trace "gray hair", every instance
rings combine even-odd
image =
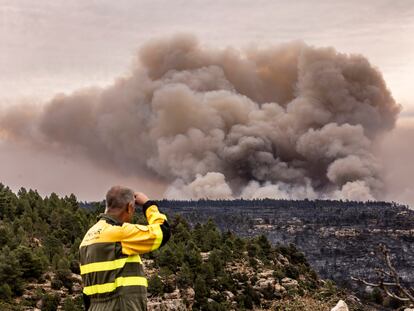
[[[106,195],[106,205],[108,209],[118,209],[126,207],[129,203],[135,204],[134,203],[135,201],[134,192],[130,189],[126,187],[118,186],[114,186],[109,189],[109,190]]]

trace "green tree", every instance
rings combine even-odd
[[[46,267],[45,262],[36,252],[26,246],[21,245],[14,251],[20,267],[22,273],[22,277],[27,278],[37,278],[44,272]]]
[[[45,294],[42,298],[42,306],[41,310],[44,311],[56,311],[59,305],[60,299],[58,295],[56,293],[55,295],[49,294]]]
[[[15,207],[12,201],[14,201],[12,199],[13,195],[9,188],[5,187],[4,185],[0,183],[0,219],[4,219],[13,220],[15,216]]]
[[[68,204],[71,210],[75,212],[76,211],[79,209],[79,204],[75,195],[72,193],[69,197],[65,198],[65,200]]]
[[[179,272],[178,273],[177,278],[177,282],[180,287],[185,287],[183,288],[189,287],[193,285],[193,278],[194,276],[188,264],[187,263],[183,263]]]
[[[184,255],[184,260],[190,267],[193,271],[197,271],[201,265],[202,261],[202,260],[199,249],[191,242],[190,241],[187,245],[187,251]]]
[[[201,274],[203,278],[205,281],[206,282],[210,284],[213,280],[215,277],[215,270],[213,265],[209,262],[205,263],[204,262],[201,266]]]
[[[176,242],[182,242],[186,243],[191,237],[191,235],[189,231],[188,224],[184,223],[178,223],[174,228],[173,226],[174,230],[173,241]]]
[[[167,267],[169,269],[174,272],[176,272],[178,267],[179,263],[176,256],[176,252],[172,249],[172,244],[167,244],[165,247],[161,248],[159,253],[158,260],[158,264],[163,267]]]
[[[49,261],[52,261],[53,256],[61,256],[63,253],[63,247],[61,241],[57,238],[56,238],[54,234],[50,234],[45,238],[44,243],[45,253],[48,257]]]
[[[271,254],[272,248],[272,247],[269,241],[265,235],[260,235],[257,239],[257,246],[259,247],[259,251],[260,257],[265,258],[269,258]]]
[[[163,288],[163,284],[159,276],[157,275],[153,275],[148,281],[148,291],[151,295],[156,296],[162,296],[163,292],[164,294]]]
[[[10,247],[12,247],[11,242],[13,239],[13,234],[11,226],[7,223],[0,225],[0,247],[7,245]]]
[[[248,256],[253,258],[257,256],[259,252],[259,248],[257,244],[253,241],[249,241],[247,248]]]
[[[222,257],[222,253],[220,251],[216,250],[212,250],[209,255],[208,261],[210,263],[214,270],[213,270],[215,275],[220,275],[223,271],[223,270],[225,263],[224,259],[222,259],[226,257]]]
[[[73,281],[71,277],[71,271],[68,269],[59,269],[56,271],[56,275],[55,278],[61,281],[64,287],[68,289],[71,294],[73,283]]]
[[[205,281],[201,276],[197,276],[194,286],[195,295],[195,299],[197,303],[197,304],[201,305],[205,304],[207,298],[208,292],[208,288]]]
[[[9,285],[5,283],[1,285],[0,286],[0,299],[5,301],[7,302],[11,301],[12,295],[13,294],[11,289]]]
[[[63,257],[59,259],[57,263],[57,269],[60,270],[69,270],[70,268],[70,264],[69,260],[65,257]]]
[[[22,293],[23,287],[22,271],[18,260],[14,252],[11,251],[8,246],[2,248],[0,256],[0,284],[9,284],[10,287],[14,295],[19,295]]]
[[[233,250],[232,248],[235,257],[239,257],[242,256],[245,249],[246,245],[245,241],[239,237],[236,237],[233,244]]]
[[[78,311],[82,310],[78,308],[75,303],[73,299],[69,297],[64,300],[62,309],[65,311]]]

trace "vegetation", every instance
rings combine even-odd
[[[268,237],[272,244],[283,243],[292,243],[304,252],[308,261],[321,277],[334,280],[338,284],[362,295],[365,288],[350,280],[352,276],[374,281],[377,264],[370,254],[374,246],[383,243],[387,244],[392,255],[393,263],[398,269],[404,282],[413,287],[414,283],[414,275],[412,271],[414,264],[413,233],[414,211],[405,206],[390,202],[373,201],[369,202],[357,202],[334,200],[278,200],[264,199],[262,200],[238,200],[162,201],[163,210],[172,213],[180,213],[192,226],[202,219],[212,218],[221,231],[231,231],[241,237],[252,237],[264,234]]]
[[[237,296],[237,305],[239,309],[250,309],[255,305],[261,307],[263,300],[270,300],[277,297],[274,290],[270,290],[266,299],[261,299],[262,295],[257,289],[253,288],[256,274],[266,268],[274,270],[273,276],[280,281],[286,277],[298,278],[300,274],[304,280],[303,286],[310,289],[318,287],[318,279],[316,275],[309,267],[303,255],[293,246],[273,248],[265,236],[260,236],[250,240],[238,238],[230,232],[221,233],[210,219],[204,224],[197,224],[192,230],[184,219],[177,217],[172,224],[173,234],[172,239],[165,247],[151,254],[149,258],[154,260],[154,266],[159,269],[161,277],[155,276],[149,281],[149,291],[152,295],[161,296],[165,293],[171,292],[176,288],[194,288],[195,292],[194,310],[228,310],[231,306],[228,298],[229,292]],[[241,270],[233,271],[229,268],[236,263],[244,263]],[[282,265],[279,261],[281,254],[290,262],[286,265]]]
[[[399,273],[392,262],[391,255],[388,247],[384,244],[379,244],[376,251],[378,256],[383,263],[381,267],[375,269],[376,279],[374,282],[356,277],[351,278],[356,281],[373,289],[369,296],[367,298],[380,305],[397,308],[405,305],[410,307],[410,304],[414,304],[414,289],[407,284],[404,283]]]
[[[72,290],[72,283],[68,276],[72,273],[79,273],[78,254],[78,249],[81,239],[87,230],[94,222],[94,215],[79,207],[79,203],[74,195],[62,198],[52,193],[49,197],[43,198],[35,191],[21,188],[16,195],[7,187],[0,185],[0,309],[5,310],[15,308],[13,301],[15,297],[22,295],[26,285],[31,282],[42,282],[44,273],[48,271],[55,272],[51,287],[58,288],[65,287]],[[38,293],[42,297],[43,305],[42,310],[55,310],[59,300],[54,296],[47,293]],[[32,302],[22,300],[21,305],[31,306]],[[80,309],[78,301],[78,310]]]
[[[243,310],[258,307],[279,310],[293,310],[308,302],[314,310],[325,310],[335,304],[338,299],[345,296],[330,282],[321,281],[309,265],[304,256],[292,245],[273,247],[264,235],[252,238],[241,238],[230,232],[220,232],[212,220],[208,220],[203,224],[195,224],[192,228],[182,217],[170,218],[173,235],[169,243],[161,249],[144,257],[149,273],[149,292],[152,297],[161,297],[165,299],[175,291],[195,293],[181,296],[189,307],[195,310],[227,310],[232,309]],[[64,310],[70,311],[82,310],[82,302],[79,294],[63,298],[59,293],[63,288],[71,295],[74,286],[73,274],[79,274],[78,249],[81,239],[90,226],[95,223],[97,214],[103,211],[102,203],[90,205],[86,208],[82,208],[74,195],[61,198],[55,194],[42,198],[36,191],[21,189],[16,195],[7,187],[0,185],[0,310],[22,310],[36,306],[44,310],[56,310],[58,304]],[[48,292],[35,286],[47,282],[51,284]],[[24,294],[29,290],[35,294],[30,299]],[[141,215],[137,221],[142,222],[146,221]]]

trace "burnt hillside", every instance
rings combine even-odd
[[[270,200],[269,200],[199,201],[161,201],[160,206],[170,215],[181,214],[192,224],[205,221],[211,218],[217,223],[221,230],[230,230],[241,236],[248,237],[265,234],[273,244],[279,244],[294,243],[303,252],[314,269],[324,278],[330,278],[342,285],[351,286],[350,275],[368,278],[374,275],[373,270],[377,266],[378,260],[375,256],[373,250],[380,243],[386,243],[392,252],[394,261],[405,281],[414,285],[414,212],[406,207],[395,203],[379,202],[359,202],[325,201],[321,200],[311,201]]]

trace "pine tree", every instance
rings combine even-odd
[[[14,211],[13,207],[11,203],[11,195],[10,190],[0,183],[0,219],[5,219],[13,220],[14,218]]]
[[[194,286],[195,295],[195,299],[198,304],[204,304],[208,295],[208,289],[205,281],[201,276],[197,276]]]
[[[5,284],[0,285],[0,300],[3,300],[7,302],[10,302],[12,297],[12,291],[10,287],[7,283],[3,283]]]
[[[53,295],[49,294],[45,294],[42,298],[42,306],[41,310],[44,311],[56,311],[59,305],[60,298],[59,297],[57,294]]]
[[[21,245],[14,252],[19,263],[23,278],[38,278],[44,272],[45,268],[44,261],[41,257],[28,247]]]
[[[180,287],[184,287],[184,288],[192,286],[193,282],[194,275],[191,270],[188,264],[187,263],[183,263],[177,277],[177,282]]]
[[[15,295],[19,295],[22,293],[23,285],[22,273],[20,265],[18,260],[14,252],[12,252],[8,246],[2,248],[0,255],[0,284],[9,284],[14,296]]]
[[[155,296],[160,296],[164,293],[163,288],[163,284],[159,276],[157,275],[153,275],[148,281],[148,292],[151,294]]]

